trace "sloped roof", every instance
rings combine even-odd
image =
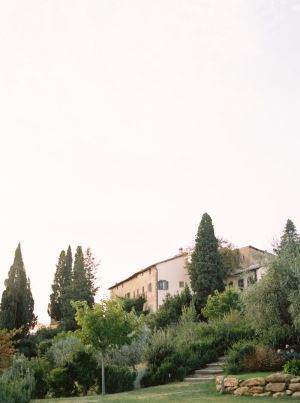
[[[160,264],[168,262],[184,256],[187,256],[187,254],[188,253],[184,252],[183,253],[176,255],[171,258],[166,259],[155,263],[143,269],[136,272],[127,278],[119,282],[108,288],[108,290],[110,290],[128,281],[142,273],[150,269],[155,267]]]

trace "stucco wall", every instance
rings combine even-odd
[[[260,250],[250,246],[245,246],[247,247],[240,248],[239,251],[240,259],[240,263],[242,268],[246,268],[252,265],[257,264],[264,266],[268,264],[274,257],[273,255],[265,251]]]
[[[158,307],[162,304],[164,299],[168,293],[172,295],[179,293],[184,289],[179,286],[179,281],[184,282],[184,284],[188,284],[190,287],[190,281],[185,265],[186,259],[186,255],[182,255],[172,260],[158,264],[157,265],[157,281],[164,280],[168,281],[168,290],[157,290],[158,296]]]
[[[152,267],[147,270],[143,272],[115,287],[111,290],[111,294],[119,297],[127,297],[129,292],[130,299],[143,294],[145,295],[148,307],[152,311],[156,311],[157,308],[156,303],[156,267]],[[149,284],[151,284],[151,292],[149,289]]]

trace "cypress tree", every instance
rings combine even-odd
[[[65,330],[72,330],[75,325],[74,314],[74,310],[71,305],[71,301],[73,300],[73,286],[72,282],[73,278],[73,268],[72,270],[73,260],[71,247],[69,244],[67,251],[65,260],[65,264],[63,268],[62,295],[62,316],[61,321]]]
[[[84,261],[85,269],[88,285],[89,293],[87,301],[88,305],[91,307],[93,306],[95,301],[94,300],[96,294],[99,288],[96,284],[97,278],[97,268],[99,267],[100,263],[96,261],[95,257],[94,257],[90,248],[89,247],[85,253]]]
[[[7,279],[5,281],[5,289],[3,292],[1,301],[0,322],[0,327],[10,330],[15,329],[21,329],[22,327],[21,335],[26,335],[30,329],[36,325],[37,318],[34,314],[34,302],[31,291],[29,278],[27,278],[21,251],[20,242],[15,252],[13,265],[10,268]]]
[[[293,256],[297,256],[298,253],[299,255],[300,249],[300,242],[299,235],[297,232],[296,226],[294,224],[292,220],[288,219],[281,237],[279,247],[278,245],[277,253],[281,255],[284,251],[285,252]]]
[[[215,290],[222,291],[224,290],[224,284],[225,272],[223,266],[221,257],[218,250],[218,241],[215,236],[211,218],[206,212],[202,217],[196,237],[195,246],[190,265],[189,272],[192,288],[195,293],[195,304],[199,313],[206,303],[208,296],[213,294]]]
[[[88,301],[90,297],[90,287],[86,271],[84,255],[83,254],[82,247],[78,246],[76,251],[74,263],[73,276],[73,300],[77,301],[81,300]]]
[[[60,253],[52,286],[52,293],[50,296],[50,303],[48,311],[49,316],[53,319],[57,321],[61,321],[63,313],[62,304],[62,296],[65,291],[65,287],[67,280],[64,276],[66,275],[66,254],[64,250]]]

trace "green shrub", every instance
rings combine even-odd
[[[262,371],[273,371],[280,370],[284,362],[283,357],[276,353],[274,350],[267,346],[261,344],[257,344],[257,340],[243,340],[234,344],[229,351],[225,365],[225,372],[228,374],[236,374],[241,372]]]
[[[49,389],[48,378],[48,374],[50,370],[51,366],[49,362],[44,358],[32,358],[29,362],[28,360],[28,365],[32,372],[34,377],[35,383],[34,389],[33,389],[31,397],[41,399],[45,397]]]
[[[167,330],[160,330],[155,332],[151,338],[145,353],[145,358],[149,365],[154,367],[158,367],[166,360],[173,355],[176,351],[175,346],[174,339],[171,332]]]
[[[52,340],[44,340],[40,342],[37,347],[38,351],[38,356],[42,356],[47,355],[48,351],[52,346]]]
[[[289,361],[285,364],[284,363],[283,369],[284,373],[289,374],[295,375],[299,376],[300,374],[300,360],[298,359],[294,359]]]
[[[47,357],[55,366],[59,367],[63,367],[72,362],[75,354],[79,351],[83,350],[84,347],[80,339],[72,334],[63,332],[54,337],[52,341],[52,345],[47,352]]]
[[[78,351],[74,356],[72,362],[67,366],[70,368],[73,378],[79,387],[79,391],[84,395],[86,395],[89,389],[94,385],[96,381],[97,369],[97,362],[92,353],[85,351]]]
[[[30,369],[28,368],[26,359],[22,356],[14,358],[12,366],[7,370],[3,374],[0,378],[0,403],[29,403],[30,401],[32,392],[34,388],[34,378],[32,373]]]
[[[30,334],[20,340],[17,345],[18,350],[28,358],[35,357],[45,353],[45,347],[51,345],[50,340],[58,334],[58,329],[48,328],[43,328],[39,330],[34,334]],[[40,344],[42,344],[42,349],[40,349]]]
[[[242,304],[240,300],[240,292],[237,290],[231,288],[227,288],[224,292],[220,292],[216,290],[213,295],[209,295],[207,301],[206,306],[202,309],[202,313],[204,317],[210,320],[215,320],[222,319],[226,315],[231,312],[236,311],[242,311]]]
[[[180,381],[190,372],[196,369],[203,367],[208,363],[215,360],[218,356],[223,354],[236,342],[241,339],[254,336],[253,330],[238,313],[228,315],[221,320],[208,323],[196,323],[192,321],[182,321],[178,324],[169,328],[155,332],[149,342],[145,355],[146,360],[148,364],[148,369],[141,382],[143,386],[147,386],[163,384],[172,381]]]
[[[178,323],[182,314],[183,307],[189,307],[192,303],[192,296],[188,287],[186,285],[182,292],[174,295],[167,294],[166,298],[164,299],[163,304],[159,308],[157,312],[152,314],[148,315],[147,319],[147,323],[150,328],[163,329],[169,325]]]
[[[132,371],[127,367],[123,366],[111,365],[105,365],[105,388],[107,393],[117,393],[125,391],[133,390],[133,384],[136,377],[136,372]],[[98,368],[97,387],[97,393],[101,393],[102,389],[102,375],[101,368]]]
[[[69,368],[62,368],[58,367],[50,371],[49,376],[49,385],[51,394],[55,397],[67,397],[76,394],[75,384],[71,372]]]
[[[224,369],[227,374],[236,374],[243,371],[242,364],[243,361],[247,355],[255,354],[256,343],[258,342],[251,340],[243,340],[234,344],[228,353]]]
[[[143,361],[147,345],[151,336],[151,330],[146,326],[142,326],[139,331],[137,337],[132,340],[131,344],[122,346],[121,348],[113,350],[109,353],[109,363],[117,365],[130,366],[135,372],[137,364]]]

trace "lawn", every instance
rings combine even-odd
[[[54,399],[34,400],[31,403],[93,403],[97,402],[102,403],[135,403],[139,402],[148,403],[152,402],[165,403],[171,402],[184,403],[194,402],[227,403],[231,402],[236,403],[247,403],[260,401],[266,403],[274,402],[274,398],[270,397],[260,397],[256,398],[252,397],[239,397],[231,395],[221,395],[215,391],[215,381],[209,381],[211,382],[197,384],[184,382],[152,387],[129,392],[107,395],[105,397],[99,396]],[[276,401],[287,401],[287,398],[277,398]],[[266,374],[257,373],[256,376],[266,376]],[[295,400],[290,398],[288,400]]]

